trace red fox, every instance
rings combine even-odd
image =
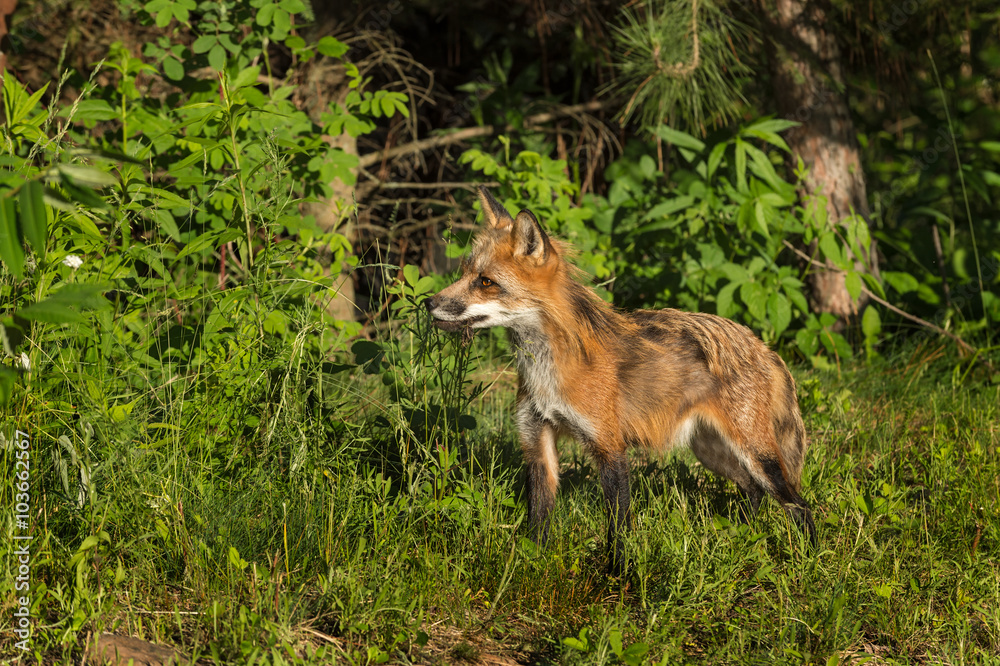
[[[630,526],[629,473],[626,450],[632,446],[656,448],[687,444],[705,467],[735,482],[755,514],[765,493],[777,499],[815,544],[817,534],[808,503],[798,494],[807,440],[799,409],[794,381],[783,361],[746,327],[715,315],[674,310],[619,312],[575,279],[578,270],[566,260],[568,247],[548,236],[530,210],[521,210],[515,218],[482,186],[479,195],[486,222],[462,263],[460,279],[425,302],[436,326],[448,332],[497,326],[507,327],[518,365],[517,420],[526,467],[529,521],[536,543],[545,543],[559,477],[557,438],[564,434],[578,439],[596,462],[609,516],[607,545],[610,571],[621,574],[625,561],[621,536]]]

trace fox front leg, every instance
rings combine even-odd
[[[529,415],[520,420],[521,441],[527,475],[527,492],[529,520],[533,540],[540,545],[544,545],[548,538],[550,518],[550,514],[554,504],[559,478],[558,458],[555,433],[551,425]]]

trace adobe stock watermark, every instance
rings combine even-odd
[[[370,32],[375,32],[385,28],[389,25],[394,17],[402,12],[404,8],[403,3],[399,0],[390,0],[383,9],[378,9],[372,8],[366,13],[359,26],[363,24],[363,29]]]
[[[894,5],[888,17],[880,19],[877,26],[879,31],[884,38],[890,36],[905,24],[918,10],[928,0],[902,0]]]
[[[30,544],[32,538],[29,533],[31,500],[30,465],[31,452],[29,435],[17,429],[13,442],[8,444],[8,449],[14,452],[14,524],[12,565],[15,583],[15,608],[13,612],[13,632],[17,639],[13,645],[24,653],[30,649],[31,629],[30,606],[31,559]]]

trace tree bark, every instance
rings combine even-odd
[[[867,196],[854,125],[848,108],[840,49],[829,18],[829,5],[822,0],[774,0],[770,15],[771,22],[770,61],[775,98],[780,116],[802,124],[787,133],[786,138],[793,153],[801,157],[809,172],[804,182],[805,196],[826,196],[826,210],[830,224],[839,224],[854,213],[869,220]],[[842,321],[857,314],[864,302],[854,303],[845,288],[845,272],[819,268],[810,275],[811,304],[815,311],[835,313]],[[857,268],[877,274],[877,259],[874,250],[866,257],[862,248],[854,248]]]

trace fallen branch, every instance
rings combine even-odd
[[[988,359],[981,357],[981,350],[974,347],[955,334],[921,318],[907,312],[891,304],[874,293],[862,283],[861,291],[874,301],[889,310],[913,322],[930,329],[952,340],[964,351],[982,362],[991,372],[995,372],[993,365]],[[783,244],[805,261],[816,263],[815,258],[808,255],[797,248],[787,240],[783,240]],[[837,267],[824,261],[819,263],[824,267],[833,270],[842,270]]]
[[[491,135],[498,131],[494,125],[487,125],[482,127],[463,128],[447,134],[443,134],[409,143],[386,150],[368,154],[361,156],[359,164],[363,169],[384,160],[390,159],[401,155],[419,152],[434,148],[461,142],[474,138]],[[545,112],[526,117],[523,125],[528,126],[544,124],[556,119],[575,115],[579,113],[592,112],[600,110],[608,103],[598,100],[594,100],[585,103],[564,107],[556,111]],[[512,131],[517,128],[513,125],[507,125],[503,131]]]

